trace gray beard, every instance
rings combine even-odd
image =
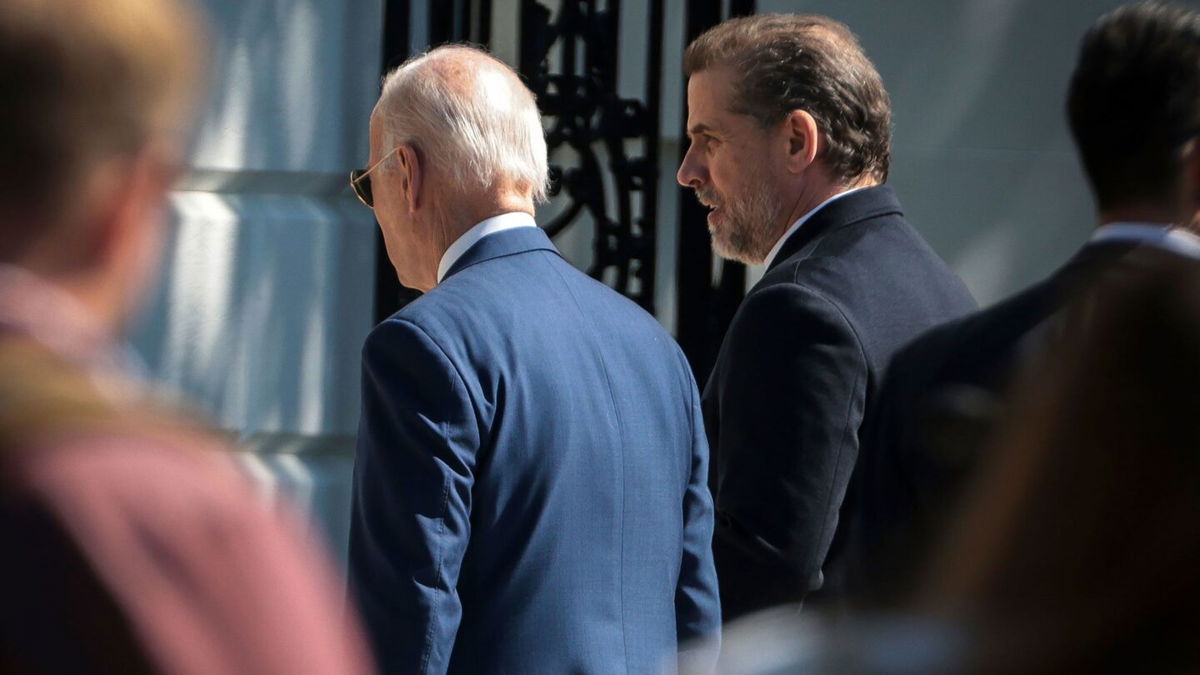
[[[780,201],[774,194],[761,188],[746,196],[729,200],[721,205],[724,212],[724,222],[716,229],[710,227],[714,252],[720,257],[750,264],[762,263],[776,242],[777,236],[777,222],[782,209]]]

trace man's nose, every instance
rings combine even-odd
[[[695,189],[703,184],[704,180],[704,172],[696,158],[694,150],[695,146],[691,145],[685,154],[684,158],[677,172],[676,177],[677,181],[681,186]]]

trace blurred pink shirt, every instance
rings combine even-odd
[[[33,578],[10,580],[4,585],[25,583],[34,603],[39,584],[60,584],[70,580],[37,577],[38,559],[79,555],[124,618],[142,655],[154,670],[173,673],[363,673],[372,671],[356,617],[345,612],[337,578],[321,549],[302,536],[297,516],[288,508],[268,510],[235,467],[227,446],[199,434],[126,431],[86,432],[63,430],[39,435],[40,439],[18,452],[0,453],[0,472],[7,495],[23,506],[3,515],[7,519],[22,517],[30,505],[57,523],[75,551],[37,550],[54,538],[4,543],[12,558],[24,558],[12,565]],[[73,299],[21,270],[0,265],[0,335],[29,337],[100,381],[113,381],[102,375],[123,369],[126,358]],[[135,378],[123,378],[130,385],[107,393],[119,399],[148,395]],[[54,635],[36,635],[33,642],[53,644]],[[76,607],[41,608],[70,614]],[[84,649],[78,645],[63,644],[62,649]]]

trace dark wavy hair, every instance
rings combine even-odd
[[[890,102],[879,75],[846,25],[820,15],[765,14],[731,19],[707,31],[689,45],[684,56],[685,75],[721,66],[733,67],[738,76],[729,110],[752,116],[764,128],[778,124],[793,110],[804,110],[812,115],[827,139],[820,158],[839,178],[849,181],[868,175],[886,182],[890,164],[891,122]]]
[[[1085,168],[1101,209],[1168,199],[1176,188],[1183,144],[1200,133],[1200,14],[1188,8],[1169,4],[1144,2],[1122,7],[1100,18],[1084,36],[1069,91],[1066,114]]]

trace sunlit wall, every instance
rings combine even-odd
[[[156,378],[198,400],[216,422],[244,442],[243,464],[268,495],[282,488],[294,494],[333,542],[339,557],[346,532],[348,481],[358,409],[358,362],[361,343],[372,324],[375,225],[370,212],[355,201],[346,188],[346,175],[367,158],[366,122],[378,92],[382,0],[204,0],[212,25],[211,96],[203,109],[191,159],[192,173],[171,199],[172,229],[159,291],[133,338]]]

